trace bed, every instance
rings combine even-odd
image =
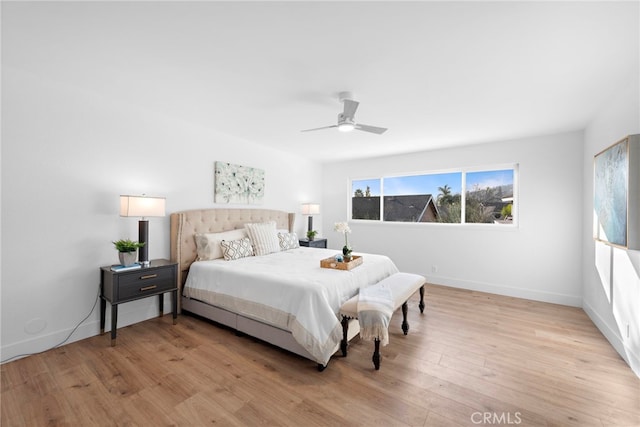
[[[320,260],[335,255],[337,250],[299,247],[286,240],[293,237],[295,214],[277,210],[259,209],[206,209],[171,213],[171,259],[179,264],[180,310],[196,314],[304,357],[317,363],[318,369],[322,371],[339,346],[343,331],[338,316],[340,305],[357,293],[360,287],[371,285],[398,271],[395,265],[388,257],[374,254],[363,254],[363,264],[349,271],[320,268]],[[254,256],[237,256],[234,248],[244,252],[243,247],[230,244],[241,244],[244,238],[226,242],[223,249],[232,259],[220,258],[217,246],[211,256],[202,256],[203,236],[208,236],[213,247],[221,236],[237,236],[246,229],[254,232],[254,226],[260,230],[270,222],[274,228],[269,228],[267,239],[271,239],[272,230],[279,234],[280,248]],[[261,236],[254,233],[250,239],[256,252],[261,249]],[[349,340],[358,333],[359,328],[356,320],[349,330]]]

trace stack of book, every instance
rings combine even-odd
[[[111,266],[111,270],[115,272],[120,272],[138,269],[142,268],[140,264],[137,263],[132,265],[127,266],[121,265],[115,265]]]

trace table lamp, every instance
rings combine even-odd
[[[308,231],[312,231],[313,229],[313,215],[319,214],[320,212],[319,204],[315,204],[307,203],[306,204],[302,204],[302,214],[305,215],[309,215],[308,220]]]
[[[144,195],[140,196],[120,195],[120,216],[127,217],[142,217],[139,221],[139,243],[145,243],[139,250],[138,262],[145,267],[149,266],[149,259],[148,242],[149,232],[148,228],[149,224],[147,217],[161,217],[165,216],[165,197],[149,197]]]

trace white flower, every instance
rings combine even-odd
[[[336,231],[344,234],[351,233],[351,229],[349,227],[347,222],[336,222],[334,226],[334,231]]]

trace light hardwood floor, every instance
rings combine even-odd
[[[419,315],[416,295],[409,303],[409,336],[401,334],[401,312],[395,312],[390,329],[390,344],[380,350],[383,357],[380,371],[374,371],[371,359],[373,344],[355,339],[350,345],[348,358],[334,356],[325,372],[317,372],[315,363],[191,316],[180,316],[178,325],[172,325],[170,315],[119,329],[117,347],[110,347],[108,335],[94,337],[1,366],[1,426],[182,425],[245,425],[344,426],[348,425],[427,426],[519,425],[524,426],[640,426],[640,381],[580,309],[431,285],[427,286],[425,315]]]

